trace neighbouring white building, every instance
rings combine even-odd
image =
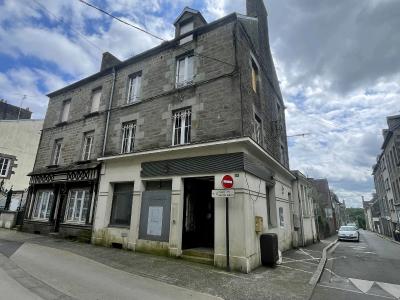
[[[6,191],[13,190],[12,199],[9,210],[16,210],[26,197],[26,192],[29,186],[29,177],[26,175],[32,170],[34,163],[43,123],[43,120],[20,119],[22,120],[0,120],[0,183],[3,182],[3,192],[0,196],[0,207],[4,207],[6,199]]]
[[[296,180],[293,183],[293,197],[294,203],[293,218],[294,222],[293,243],[296,246],[305,246],[309,244],[313,243],[317,241],[318,237],[316,226],[316,219],[314,209],[314,203],[312,197],[311,189],[312,189],[311,183],[307,180],[306,176],[299,171],[296,170],[292,173],[296,176]]]

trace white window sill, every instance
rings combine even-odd
[[[66,221],[63,223],[61,224],[74,225],[86,225],[86,223],[85,223],[86,221],[82,222],[72,221]]]
[[[44,222],[48,222],[49,220],[47,217],[46,219],[40,218],[34,218],[30,219],[33,221]]]

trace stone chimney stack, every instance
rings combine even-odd
[[[120,63],[121,61],[113,55],[112,54],[108,52],[104,52],[102,58],[101,64],[100,71],[102,71],[106,69],[110,68]]]

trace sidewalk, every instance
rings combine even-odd
[[[220,297],[226,299],[306,299],[312,294],[312,287],[308,283],[317,267],[323,248],[332,241],[326,240],[308,247],[288,251],[283,254],[283,263],[275,268],[260,267],[249,274],[233,272],[229,273],[223,270],[211,266],[194,263],[180,259],[158,256],[123,250],[102,247],[43,236],[0,229],[0,240],[14,241],[20,243],[37,244],[48,247],[67,251],[114,268],[169,284]]]

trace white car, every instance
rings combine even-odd
[[[356,226],[342,226],[339,228],[338,235],[338,240],[351,240],[359,242],[359,239],[360,235],[358,230]]]

